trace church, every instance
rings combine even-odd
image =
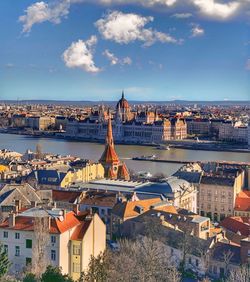
[[[99,107],[99,109],[91,112],[87,117],[82,120],[74,119],[70,119],[67,124],[66,129],[65,137],[74,139],[96,141],[105,141],[107,129],[111,115],[112,116],[111,125],[115,142],[122,143],[147,144],[159,144],[169,140],[179,140],[187,138],[187,124],[183,119],[175,118],[164,118],[159,116],[156,109],[154,112],[146,110],[142,111],[132,111],[130,106],[122,91],[122,97],[118,102],[113,113],[109,110],[105,110],[103,106]]]
[[[114,142],[113,138],[112,129],[111,119],[109,118],[106,138],[105,149],[99,161],[103,166],[104,168],[105,173],[104,174],[105,178],[112,179],[118,179],[129,180],[130,178],[129,173],[127,167],[125,163],[120,161],[114,147]]]

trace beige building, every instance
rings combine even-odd
[[[201,215],[210,217],[213,221],[219,221],[225,218],[225,217],[233,215],[234,211],[235,202],[237,195],[242,189],[244,185],[244,171],[239,169],[232,169],[234,168],[228,170],[226,169],[219,170],[216,172],[207,173],[203,175],[201,181],[200,186],[200,190],[198,194],[199,200],[198,199],[199,207],[199,211]]]
[[[100,179],[104,178],[104,170],[103,165],[99,163],[83,162],[85,163],[80,165],[75,164],[69,169],[66,171],[62,171],[55,169],[42,169],[34,170],[27,176],[26,181],[32,186],[36,188],[45,189],[49,189],[53,188],[58,187],[66,188],[72,185],[79,183],[84,183],[88,182],[92,180]]]
[[[26,126],[34,130],[37,130],[42,131],[47,130],[50,128],[54,127],[55,123],[55,117],[45,116],[29,116],[31,117],[27,117],[26,122]]]
[[[17,215],[11,214],[9,218],[0,225],[0,240],[6,251],[11,264],[10,272],[15,273],[23,272],[23,269],[28,265],[36,262],[35,256],[38,237],[34,224],[36,218],[43,218],[44,222],[48,222],[49,232],[42,236],[48,236],[48,239],[42,247],[47,253],[47,259],[46,263],[61,268],[64,274],[69,274],[75,281],[79,278],[81,272],[87,268],[92,255],[96,256],[105,250],[106,242],[106,229],[105,225],[97,214],[92,216],[87,214],[79,215],[73,212],[67,212],[57,209],[47,210],[34,208]]]

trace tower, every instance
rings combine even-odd
[[[111,179],[121,179],[128,180],[130,179],[128,170],[125,164],[119,160],[119,158],[115,150],[112,129],[112,125],[111,118],[109,118],[108,122],[106,138],[105,147],[104,151],[99,161],[103,165],[105,172],[105,177]]]
[[[130,111],[130,107],[128,102],[125,98],[124,95],[124,91],[122,91],[122,96],[120,100],[118,102],[116,106],[116,110],[120,109],[118,110],[120,111],[122,118],[122,122],[125,122],[130,119],[131,114]]]

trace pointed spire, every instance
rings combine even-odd
[[[114,147],[113,137],[112,130],[112,126],[111,117],[109,117],[108,124],[107,132],[106,141],[106,145],[110,145],[110,146]]]
[[[122,99],[124,99],[124,90],[122,90]]]

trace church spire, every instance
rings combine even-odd
[[[124,90],[122,90],[122,99],[124,99]]]
[[[106,145],[110,145],[110,146],[114,147],[113,136],[112,130],[112,126],[111,117],[109,117],[108,121],[108,125],[106,139]]]

